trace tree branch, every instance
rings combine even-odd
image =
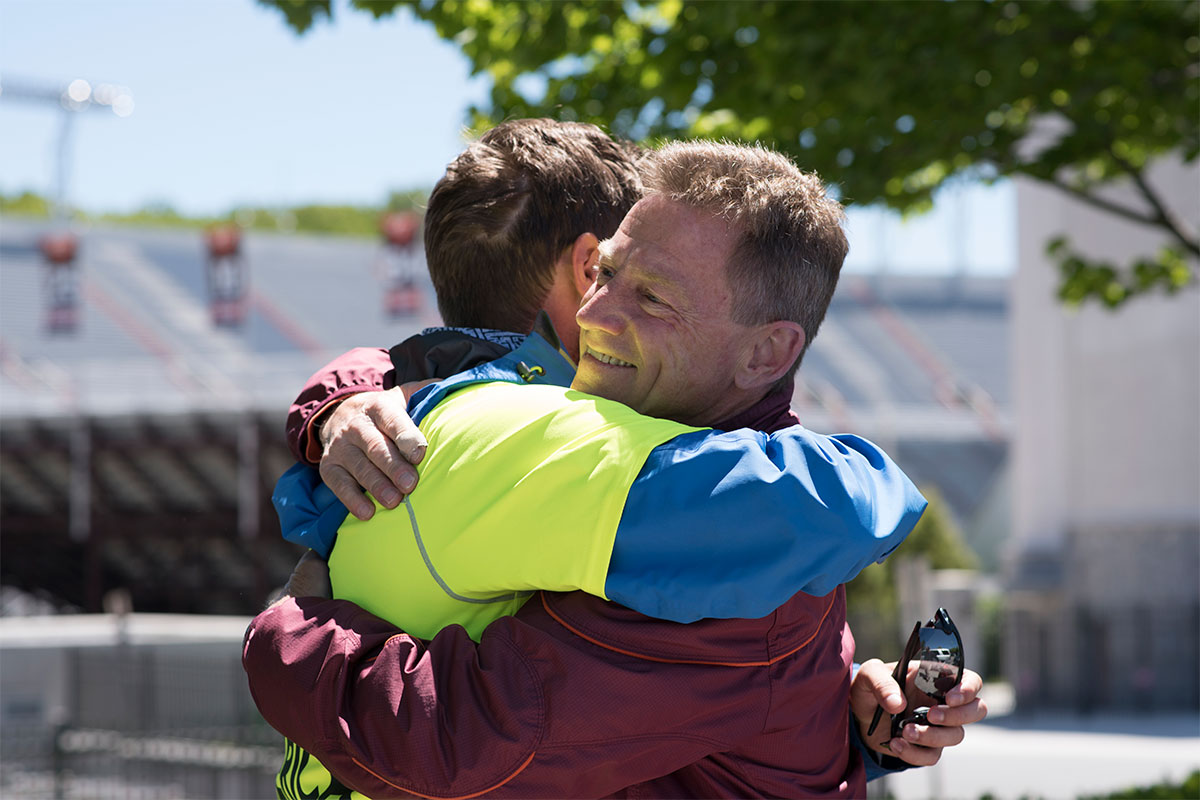
[[[1134,177],[1140,191],[1154,209],[1154,214],[1145,213],[1095,195],[1082,188],[1061,180],[1056,176],[1045,181],[1051,185],[1090,205],[1128,220],[1148,226],[1164,228],[1191,253],[1200,256],[1200,242],[1188,236],[1181,227],[1172,221],[1172,216],[1164,209],[1151,188],[1145,185],[1139,175]]]
[[[1043,179],[1049,184],[1088,204],[1131,221],[1150,226],[1156,226],[1160,224],[1159,220],[1154,216],[1139,211],[1092,194],[1085,189],[1059,179],[1057,175],[1051,178]]]
[[[1138,169],[1110,149],[1110,153],[1115,162],[1130,176],[1141,193],[1157,214],[1157,222],[1168,230],[1184,247],[1195,255],[1200,256],[1200,239],[1186,230],[1188,226],[1169,209],[1164,204],[1154,190],[1148,183],[1142,170]]]

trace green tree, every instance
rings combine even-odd
[[[1200,770],[1192,772],[1179,782],[1164,780],[1156,784],[1130,788],[1103,795],[1083,795],[1079,800],[1178,800],[1182,798],[1200,798]]]
[[[895,648],[894,640],[899,634],[896,624],[899,606],[896,589],[895,570],[896,558],[925,557],[932,569],[975,569],[979,561],[965,540],[944,499],[935,487],[922,487],[921,491],[928,501],[927,509],[902,545],[882,564],[871,564],[846,586],[847,613],[861,652],[889,653]]]
[[[421,189],[410,189],[402,191],[391,191],[386,207],[388,211],[423,211],[428,201],[428,191]]]
[[[89,213],[78,209],[74,213],[77,218],[114,224],[187,229],[203,229],[218,223],[234,223],[245,230],[299,232],[376,238],[380,235],[380,219],[386,211],[411,211],[422,212],[429,194],[421,188],[390,192],[386,204],[378,206],[323,205],[312,204],[289,208],[238,207],[227,213],[214,216],[191,216],[181,213],[165,201],[151,202],[132,212]],[[18,216],[47,218],[51,215],[51,204],[47,199],[33,192],[26,191],[15,195],[0,194],[0,213]]]
[[[898,552],[907,556],[923,556],[927,558],[932,569],[975,569],[978,565],[978,559],[965,540],[961,531],[940,491],[933,487],[924,487],[921,491],[928,501],[928,507]]]
[[[166,201],[155,201],[146,204],[134,212],[108,213],[99,215],[100,220],[119,224],[156,227],[200,229],[216,221],[210,217],[190,217],[180,213]],[[78,216],[86,219],[89,215],[81,211]]]
[[[12,215],[43,218],[50,216],[50,204],[48,200],[37,194],[29,191],[25,191],[19,194],[11,196],[0,194],[0,212]]]
[[[378,236],[380,209],[375,207],[363,207],[343,205],[308,205],[291,208],[297,230],[320,233],[333,233],[366,236]]]
[[[634,139],[704,136],[763,142],[792,155],[804,167],[835,177],[845,201],[918,211],[929,207],[933,191],[957,175],[991,178],[1025,174],[1119,217],[1139,222],[1163,232],[1164,249],[1129,266],[1089,262],[1061,241],[1050,252],[1060,263],[1064,301],[1097,298],[1111,306],[1153,288],[1173,292],[1197,279],[1198,234],[1146,181],[1146,167],[1155,157],[1177,151],[1190,163],[1200,150],[1200,5],[1194,0],[1127,2],[1004,0],[993,2],[696,2],[681,0],[565,0],[551,3],[510,0],[351,0],[352,6],[380,18],[404,7],[461,47],[476,73],[488,73],[494,82],[488,107],[471,109],[476,128],[507,117],[542,116],[591,121]],[[333,14],[330,0],[258,0],[279,10],[298,33]],[[1108,199],[1103,189],[1116,180],[1128,180],[1138,193],[1138,203],[1121,204]],[[1027,136],[1036,125],[1061,131],[1038,152],[1031,154]]]

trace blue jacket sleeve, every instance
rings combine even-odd
[[[322,481],[317,470],[304,464],[296,464],[287,470],[278,481],[272,494],[272,501],[280,521],[283,538],[288,541],[311,548],[323,558],[328,558],[336,538],[338,529],[348,514],[347,508]]]
[[[914,766],[895,757],[879,754],[869,748],[862,739],[858,731],[858,725],[851,712],[851,719],[849,727],[851,746],[858,750],[864,764],[867,782],[906,771]]]
[[[702,618],[759,618],[771,612],[799,591],[821,597],[856,576],[866,565],[883,559],[907,536],[925,508],[925,499],[886,454],[867,440],[851,435],[823,436],[797,426],[771,435],[747,430],[725,433],[702,431],[681,436],[655,449],[632,485],[617,532],[605,591],[610,599],[651,616],[687,623]]]

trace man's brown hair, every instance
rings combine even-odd
[[[798,323],[805,332],[805,345],[800,357],[816,335],[834,293],[848,244],[842,225],[846,216],[840,203],[829,196],[823,182],[814,174],[804,173],[787,157],[761,147],[699,141],[670,143],[651,153],[643,163],[646,191],[713,214],[733,224],[737,239],[725,273],[733,295],[733,320],[747,326],[786,320]],[[799,357],[783,380],[790,378],[801,361]]]
[[[561,253],[581,234],[592,231],[600,240],[613,236],[626,213],[641,196],[641,183],[634,161],[640,153],[629,143],[615,141],[594,125],[545,119],[523,119],[504,122],[489,130],[450,164],[430,196],[425,221],[425,251],[441,314],[446,325],[487,327],[518,332],[529,332],[554,280],[554,266]]]

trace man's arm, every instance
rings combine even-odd
[[[387,350],[375,348],[355,348],[330,362],[311,376],[289,410],[286,425],[286,438],[290,451],[300,463],[316,466],[322,459],[322,447],[313,430],[313,424],[337,402],[357,393],[391,388],[394,384],[394,370]]]
[[[466,797],[487,791],[498,797],[601,797],[679,769],[757,732],[767,708],[696,702],[697,694],[712,690],[701,676],[680,682],[678,672],[646,668],[646,661],[589,643],[554,622],[536,596],[517,615],[493,622],[476,645],[460,626],[449,626],[425,643],[348,602],[308,597],[283,599],[256,617],[245,634],[243,661],[255,700],[267,722],[321,761],[342,782],[368,796],[393,796],[399,792],[440,797]],[[708,674],[729,673],[725,667],[711,667]]]
[[[413,514],[422,519],[422,538],[437,537],[443,528],[460,551],[475,554],[475,562],[505,565],[483,577],[465,562],[441,561],[436,551],[425,558],[458,591],[485,591],[489,597],[515,591],[580,589],[660,619],[686,623],[703,618],[759,618],[775,610],[798,591],[822,597],[895,549],[925,509],[924,499],[900,469],[879,448],[855,436],[825,437],[796,427],[775,433],[699,431],[637,415],[626,407],[612,402],[564,400],[562,390],[491,383],[457,394],[421,423],[431,448],[422,466],[424,479],[434,481],[444,495],[414,495],[415,510],[394,523],[409,526]],[[327,553],[345,513],[305,468],[297,467],[285,474],[273,496],[287,540],[307,544]],[[538,523],[513,527],[514,517],[535,508]],[[356,549],[391,541],[355,535]],[[510,553],[537,552],[538,558],[512,558]],[[694,432],[670,438],[679,428]],[[396,618],[379,605],[370,609]],[[461,496],[462,485],[476,488]]]
[[[754,705],[697,701],[698,697],[724,696],[705,681],[729,679],[724,668],[691,667],[682,681],[679,673],[588,643],[555,621],[536,596],[518,615],[493,622],[476,645],[459,626],[449,626],[426,644],[347,601],[306,597],[284,599],[258,616],[247,631],[243,659],[253,695],[265,720],[323,762],[339,779],[368,796],[387,796],[401,790],[435,796],[463,796],[494,789],[496,796],[602,796],[679,769],[711,753],[734,749],[738,741],[757,732],[765,710]],[[889,743],[902,760],[917,766],[936,762],[942,748],[962,741],[962,725],[980,720],[987,711],[976,698],[978,675],[966,673],[958,706],[942,710],[944,727],[907,731]],[[873,683],[870,661],[850,689],[868,718],[866,694],[888,691],[889,673]],[[868,776],[877,777],[885,772],[868,763]]]
[[[773,611],[798,591],[821,597],[856,576],[867,565],[882,560],[904,540],[924,511],[927,502],[897,465],[873,443],[853,435],[823,436],[796,426],[771,434],[745,430],[730,432],[702,431],[678,437],[653,451],[629,491],[615,539],[605,585],[605,597],[649,616],[685,623],[701,618],[758,618]]]
[[[457,547],[479,554],[494,553],[506,569],[486,577],[489,597],[512,591],[581,589],[659,619],[688,622],[703,618],[758,618],[773,611],[798,591],[822,597],[895,549],[919,518],[926,503],[911,482],[886,454],[859,436],[820,436],[796,426],[773,434],[700,430],[638,415],[626,406],[599,399],[575,400],[558,388],[484,381],[437,404],[421,424],[432,448],[422,467],[425,480],[454,477],[454,485],[476,487],[433,516],[418,507],[414,513],[431,524],[449,527]],[[329,494],[301,467],[282,477],[274,497],[286,538],[312,546],[312,530],[329,547],[346,509],[325,507]],[[537,507],[537,524],[513,528],[511,514]],[[503,558],[506,548],[539,553],[539,558]],[[435,564],[446,579],[466,567]],[[437,505],[439,495],[413,497]]]
[[[407,401],[405,393],[393,386],[396,374],[386,350],[359,347],[335,359],[313,375],[291,407],[287,418],[286,437],[290,449],[301,464],[318,465],[323,482],[354,516],[365,521],[374,515],[375,506],[362,492],[367,491],[386,508],[393,508],[415,487],[418,476],[414,467],[424,455],[425,439],[405,412]]]
[[[923,498],[890,459],[872,444],[855,436],[823,437],[796,427],[775,433],[695,431],[655,449],[643,466],[641,446],[665,421],[651,422],[619,404],[595,398],[582,406],[595,412],[585,419],[566,421],[580,416],[576,402],[550,407],[542,413],[549,430],[570,432],[570,444],[539,441],[520,448],[522,452],[581,453],[580,442],[617,435],[614,426],[630,432],[624,444],[601,447],[596,462],[575,459],[586,471],[580,484],[597,488],[594,506],[628,494],[618,530],[604,525],[592,532],[577,524],[569,529],[607,555],[589,566],[584,584],[536,569],[499,588],[508,590],[581,588],[656,617],[684,622],[704,617],[760,617],[800,590],[820,597],[888,554],[907,534],[925,506]],[[497,408],[517,409],[517,431],[534,431],[523,403],[500,403],[494,394],[525,390],[494,383],[481,394],[457,391],[473,383],[519,373],[525,357],[556,374],[561,356],[538,337],[530,337],[521,350],[450,380],[425,395],[412,415],[437,414],[448,401],[460,410],[451,416],[462,426],[462,403],[478,404],[478,431],[458,432],[461,438],[506,442],[515,436],[508,411],[499,416]],[[366,425],[378,444],[364,446],[367,480],[343,459],[323,458],[321,473],[326,485],[361,521],[371,518],[374,507],[357,489],[361,482],[388,508],[400,500],[388,484],[398,476],[375,471],[370,462],[411,470],[402,458],[395,458],[393,438]],[[290,501],[284,491],[276,491],[277,506],[295,509],[295,525],[285,524],[284,537],[296,542],[313,524],[309,516],[320,517],[322,530],[335,526],[335,513],[301,496]],[[633,482],[600,491],[595,462],[624,481],[622,463],[643,467]],[[524,479],[514,486],[542,492],[529,505],[545,511],[546,486]],[[353,399],[342,404],[326,426],[337,431]],[[746,508],[754,508],[757,525],[746,525]],[[366,399],[376,404],[389,395],[377,392]],[[569,546],[560,536],[542,544]],[[664,519],[676,536],[663,537]],[[542,474],[562,474],[561,464]],[[405,420],[397,407],[392,419]]]
[[[375,507],[361,495],[366,489],[388,509],[397,506],[401,494],[411,491],[418,475],[411,467],[415,428],[403,413],[404,404],[395,402],[393,397],[377,391],[394,388],[399,382],[444,377],[500,357],[522,336],[502,333],[499,340],[478,337],[460,331],[448,330],[412,336],[387,351],[375,348],[357,348],[332,361],[312,376],[289,411],[285,439],[298,462],[312,467],[320,464],[330,489],[359,519],[370,519]]]

